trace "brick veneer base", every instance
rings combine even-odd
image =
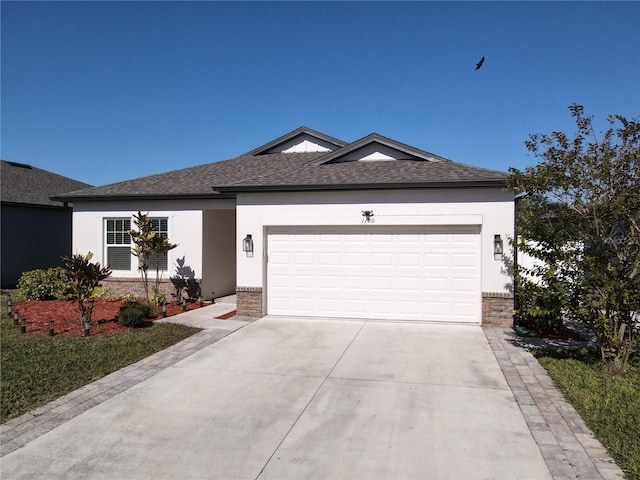
[[[513,296],[508,293],[501,293],[483,292],[482,297],[482,325],[496,327],[511,327],[513,324],[513,315],[514,301]],[[262,317],[262,287],[237,287],[236,291],[237,297],[237,314],[250,317]]]
[[[236,287],[237,314],[239,315],[258,318],[263,316],[262,309],[262,287]]]
[[[110,287],[112,296],[118,298],[126,294],[132,294],[140,298],[144,298],[145,294],[143,284],[141,278],[136,279],[120,277],[111,277],[101,282],[104,287]],[[172,282],[168,279],[162,279],[160,283],[160,291],[165,294],[168,302],[173,300],[172,295],[176,294],[176,289]],[[149,286],[155,285],[155,279],[149,278]]]
[[[513,324],[513,319],[514,299],[512,295],[508,293],[502,293],[482,292],[482,326],[489,327],[511,327]]]

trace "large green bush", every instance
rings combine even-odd
[[[516,317],[517,325],[532,330],[548,333],[558,332],[563,326],[563,307],[565,303],[565,292],[563,284],[555,275],[555,270],[551,269],[540,283],[522,279],[517,293],[519,302],[516,311]]]
[[[21,294],[28,300],[41,300],[64,299],[69,280],[61,267],[45,269],[38,269],[24,272],[19,279],[17,287]]]
[[[127,301],[122,304],[118,316],[118,323],[124,326],[131,327],[140,327],[146,325],[146,320],[150,314],[150,309],[148,306],[135,302],[131,302]]]

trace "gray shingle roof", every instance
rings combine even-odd
[[[254,156],[243,156],[232,159],[201,165],[97,187],[66,193],[58,197],[75,201],[84,200],[152,198],[216,198],[221,197],[219,193],[214,192],[212,186],[218,184],[233,184],[248,179],[270,174],[275,171],[293,169],[327,154],[325,153],[301,153],[299,154],[274,154]]]
[[[6,203],[52,206],[63,206],[62,202],[51,200],[53,196],[73,190],[83,189],[92,186],[88,184],[25,164],[1,160],[1,202]]]
[[[503,186],[506,177],[505,173],[476,167],[449,161],[445,162],[400,160],[388,161],[351,162],[317,165],[302,165],[295,168],[286,169],[228,184],[214,184],[214,189],[223,192],[257,191],[274,190],[380,188],[468,186],[468,187],[487,186]]]
[[[370,135],[351,144],[337,145],[333,152],[308,153],[263,153],[283,139],[289,140],[298,134],[317,133],[304,127],[294,131],[240,157],[93,188],[70,192],[57,197],[69,201],[150,198],[220,198],[234,195],[238,192],[258,191],[358,189],[367,188],[470,187],[497,187],[505,185],[506,173],[454,162],[375,134]],[[411,159],[390,161],[341,161],[341,152],[350,153],[371,143],[380,143],[405,153]],[[317,135],[324,140],[331,137]]]

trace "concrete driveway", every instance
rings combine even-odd
[[[544,479],[552,477],[480,326],[273,318],[266,317],[243,328],[135,386],[76,417],[1,459],[2,479],[236,479],[329,478],[336,479],[418,478],[423,479]]]

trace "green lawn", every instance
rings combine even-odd
[[[612,376],[599,370],[597,366],[598,357],[585,351],[579,352],[538,352],[536,356],[567,400],[571,403],[617,463],[624,471],[628,480],[640,480],[640,357],[636,355],[628,372],[623,375]]]
[[[30,335],[22,335],[9,319],[6,310],[6,294],[0,296],[2,311],[0,322],[0,423],[29,411],[123,367],[170,346],[198,332],[198,329],[176,324],[158,323],[148,328],[143,328],[112,336],[71,337]],[[17,302],[16,294],[12,291],[12,298]]]

